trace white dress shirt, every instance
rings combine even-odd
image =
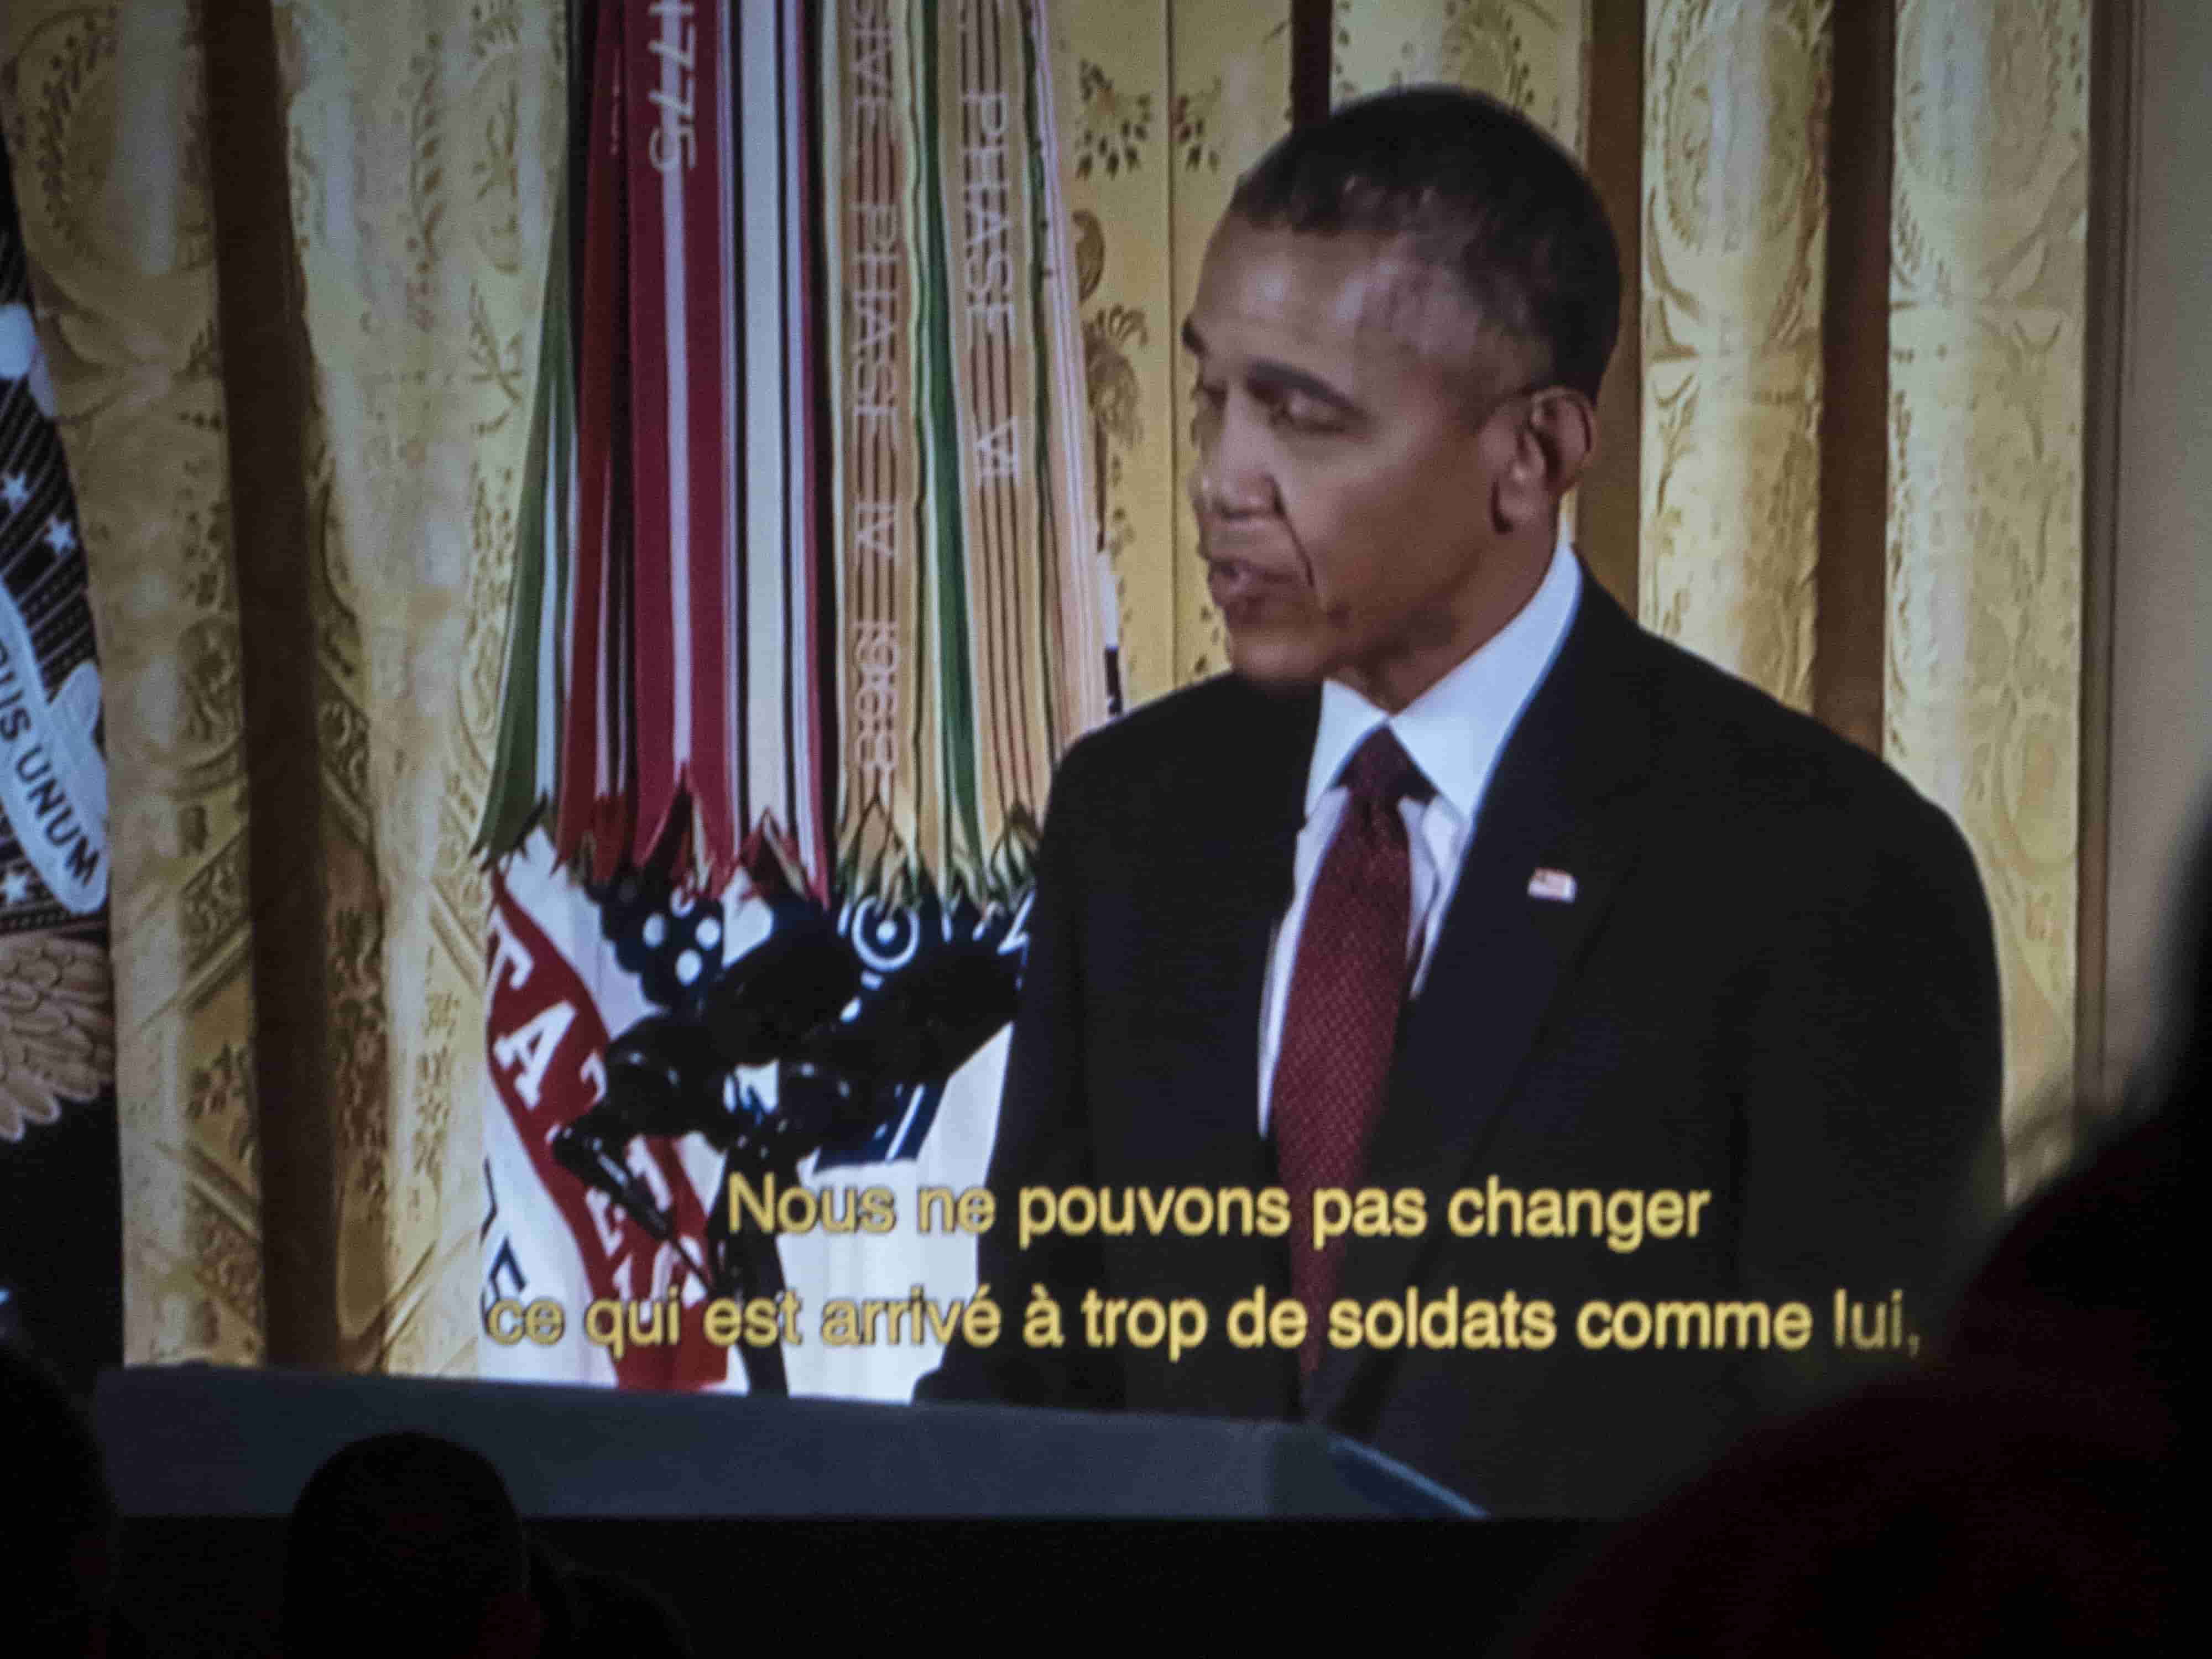
[[[1348,791],[1338,780],[1350,757],[1376,726],[1386,724],[1436,791],[1425,804],[1406,799],[1398,806],[1407,824],[1411,881],[1408,958],[1415,966],[1413,991],[1419,994],[1495,763],[1525,707],[1547,674],[1576,612],[1583,584],[1578,562],[1563,536],[1536,592],[1504,627],[1394,717],[1345,685],[1326,681],[1306,789],[1306,817],[1297,842],[1292,896],[1273,933],[1261,1011],[1259,1127],[1263,1138],[1268,1131],[1273,1081],[1296,953],[1284,941],[1298,939],[1316,876],[1343,811]]]

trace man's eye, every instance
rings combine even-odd
[[[1334,432],[1343,425],[1336,411],[1319,400],[1292,392],[1274,401],[1268,410],[1271,424],[1292,432],[1316,434]]]

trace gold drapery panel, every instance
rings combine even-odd
[[[221,341],[217,337],[204,53],[196,15],[180,0],[106,7],[18,0],[0,21],[0,100],[64,443],[76,485],[106,696],[126,1358],[251,1362],[262,1355],[264,1317],[243,713],[240,692],[239,593],[232,563]]]
[[[1195,465],[1188,399],[1189,374],[1180,355],[1179,331],[1195,299],[1206,247],[1234,189],[1235,182],[1289,126],[1291,6],[1280,0],[1225,8],[1182,0],[1170,6],[1170,277],[1167,333],[1176,352],[1174,477],[1186,481]],[[1205,677],[1227,667],[1226,638],[1207,592],[1195,517],[1186,488],[1174,490],[1175,614],[1178,684]]]
[[[1995,916],[2003,991],[2008,1105],[2016,1113],[2041,1087],[2071,1078],[2074,1036],[2080,736],[2084,234],[2087,196],[2087,0],[1901,0],[1897,11],[1890,343],[1890,428],[1885,756],[1961,823],[1980,865]],[[2008,1176],[2015,1192],[2044,1172],[2014,1164]]]
[[[1827,0],[1647,0],[1644,128],[1640,614],[1646,623],[1800,709],[1810,708],[1819,509],[1830,10]]]
[[[1168,143],[1169,0],[1109,7],[1064,2],[1051,7],[1049,50],[1082,329],[1096,515],[1114,574],[1119,629],[1119,665],[1125,703],[1133,707],[1179,684],[1174,602],[1177,319],[1170,315],[1168,264],[1171,152]]]
[[[1188,465],[1188,377],[1178,342],[1209,236],[1236,179],[1289,125],[1291,5],[1285,0],[1231,7],[1182,0],[1131,4],[1065,0],[1050,7],[1052,69],[1083,331],[1098,518],[1113,568],[1119,609],[1121,679],[1129,708],[1225,667],[1219,624],[1206,594],[1184,483]]]
[[[222,15],[222,51],[274,63],[260,116],[278,136],[292,222],[220,223],[215,143],[209,17],[183,0],[141,5],[15,5],[0,35],[0,88],[70,459],[81,488],[93,593],[108,679],[128,1360],[256,1360],[267,1350],[264,1279],[314,1306],[282,1358],[410,1370],[474,1370],[483,890],[467,849],[482,805],[553,170],[562,69],[556,12],[507,0],[459,17],[440,5],[295,4]],[[293,538],[256,497],[234,513],[234,478],[268,480],[275,387],[304,385]],[[217,284],[218,242],[246,248],[297,307],[276,330],[237,327]],[[327,1190],[286,1193],[286,1224],[264,1233],[264,1123],[321,1153],[284,1176],[327,1176]],[[252,708],[246,692],[292,687],[266,667],[313,642],[305,717]],[[313,770],[306,821],[264,807],[304,766]],[[307,752],[248,753],[250,736],[275,721]],[[268,904],[272,879],[300,896]]]
[[[460,15],[433,0],[318,0],[273,9],[312,398],[301,459],[313,512],[309,619],[317,648],[329,942],[355,1021],[326,1109],[337,1150],[333,1186],[338,1356],[352,1366],[415,1371],[474,1370],[477,1224],[483,1211],[480,1119],[485,881],[469,853],[488,783],[546,249],[565,125],[564,38],[557,9],[506,0]]]
[[[1442,82],[1480,90],[1509,103],[1579,155],[1584,150],[1589,89],[1589,0],[1334,0],[1332,103],[1394,86]]]

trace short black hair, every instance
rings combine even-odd
[[[1425,258],[1455,273],[1485,317],[1548,352],[1547,379],[1596,398],[1620,321],[1621,277],[1618,243],[1593,185],[1569,153],[1511,107],[1483,94],[1441,85],[1387,91],[1346,103],[1317,123],[1291,130],[1239,179],[1229,210],[1254,226],[1329,234],[1353,232],[1410,237]]]

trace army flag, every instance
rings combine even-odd
[[[500,872],[486,1053],[494,1092],[485,1305],[535,1285],[578,1305],[629,1264],[632,1297],[767,1288],[811,1304],[828,1293],[965,1295],[974,1275],[969,1242],[915,1233],[913,1188],[980,1181],[992,1133],[1039,826],[1054,762],[1071,740],[1107,716],[1111,623],[1086,453],[1084,387],[1042,6],[1034,0],[765,0],[759,6],[613,0],[574,7],[566,230],[553,240],[495,776],[480,843]],[[731,1177],[881,1182],[906,1195],[903,1231],[866,1243],[819,1229],[768,1247],[730,1237],[725,1195]],[[902,1396],[932,1352],[823,1352],[818,1345],[766,1356],[614,1364],[612,1380]],[[486,1339],[486,1371],[543,1375],[550,1359]]]

